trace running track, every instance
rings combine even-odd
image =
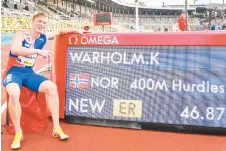
[[[226,151],[226,136],[201,135],[193,134],[174,133],[166,132],[160,132],[148,130],[136,130],[102,127],[92,126],[73,124],[68,124],[61,120],[61,125],[68,134],[70,134],[70,138],[67,142],[62,142],[55,138],[51,137],[52,123],[50,119],[48,122],[48,128],[44,132],[34,133],[28,133],[24,134],[25,139],[22,143],[22,147],[20,151],[86,151]],[[7,133],[3,127],[2,130],[3,131],[2,138],[2,151],[11,151],[10,146],[13,136]],[[1,45],[2,51],[2,57],[1,68],[3,73],[6,66],[7,58],[10,45]],[[35,71],[37,71],[49,62],[40,58],[35,67]],[[5,90],[2,86],[2,96],[1,104],[3,105],[6,100]],[[50,41],[45,48],[53,51],[54,43]],[[3,125],[5,122],[5,112],[3,112],[1,121]]]

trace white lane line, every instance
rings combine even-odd
[[[1,114],[6,110],[7,106],[7,101],[5,101],[3,105],[1,107]]]

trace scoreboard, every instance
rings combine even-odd
[[[61,117],[68,116],[76,118],[77,117],[123,121],[129,121],[138,122],[196,126],[226,128],[226,56],[226,33],[206,33],[208,32],[192,33],[186,33],[118,33],[99,33],[83,35],[68,35],[57,37],[56,41],[55,72],[55,78],[60,94],[61,106],[66,108],[61,109]],[[61,40],[61,46],[56,42]]]
[[[93,16],[94,25],[111,25],[112,23],[112,13],[110,12],[104,12],[100,13],[94,13]]]

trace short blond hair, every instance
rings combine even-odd
[[[36,20],[34,19],[40,16],[48,17],[49,16],[45,13],[43,12],[40,12],[36,13],[34,16],[33,14],[32,21]]]

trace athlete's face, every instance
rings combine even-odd
[[[40,34],[44,32],[48,19],[47,17],[43,16],[39,16],[35,18],[32,23],[32,27],[35,32],[40,33]]]

